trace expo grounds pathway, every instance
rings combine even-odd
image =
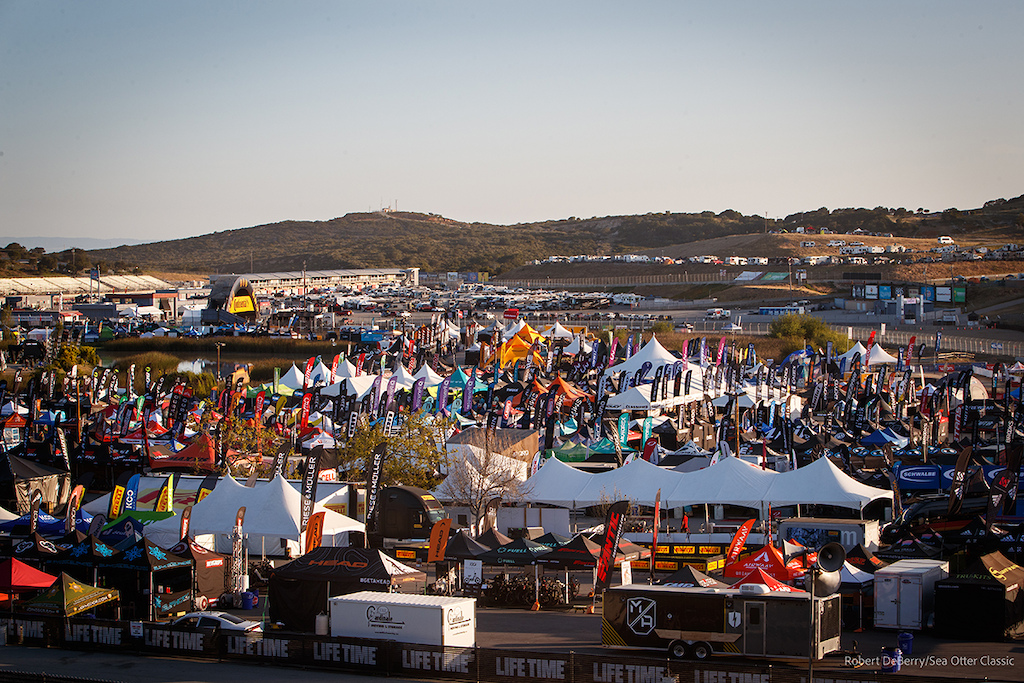
[[[18,680],[11,672],[44,672],[50,675],[130,683],[157,683],[236,682],[258,677],[270,681],[313,683],[342,680],[374,682],[376,677],[311,669],[253,665],[232,662],[12,646],[0,647],[0,681]],[[479,608],[477,614],[478,647],[536,652],[573,652],[592,655],[612,654],[659,658],[658,652],[611,650],[600,647],[600,615],[561,610],[530,611],[525,609]],[[968,642],[938,639],[920,632],[915,636],[912,659],[902,666],[900,678],[917,676],[954,678],[966,681],[1024,681],[1024,641],[994,642]],[[843,654],[829,656],[815,664],[815,681],[834,682],[854,672],[861,676],[879,671],[881,647],[895,647],[897,633],[888,631],[842,632]],[[712,669],[717,661],[724,668],[736,664],[750,665],[753,661],[734,657],[716,657],[704,665]],[[806,672],[806,662],[772,660],[774,666],[792,666],[801,679]],[[703,678],[696,683],[737,683],[724,676],[712,680]],[[258,619],[263,617],[261,609],[249,612],[231,611]]]

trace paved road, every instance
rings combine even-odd
[[[274,681],[314,683],[342,680],[378,683],[378,678],[328,672],[195,660],[94,653],[8,646],[0,649],[0,670],[35,671],[130,683],[190,683],[194,681],[235,683],[254,676],[271,677]],[[601,616],[553,610],[534,612],[523,609],[479,608],[478,613],[478,646],[486,648],[541,652],[575,652],[581,654],[610,654],[600,643]],[[916,634],[912,659],[902,667],[902,674],[946,677],[973,680],[1024,681],[1024,641],[1006,642],[968,642],[939,639],[927,634]],[[844,671],[878,671],[881,647],[896,647],[897,633],[885,631],[845,632],[842,637],[842,653],[830,656],[815,665],[816,676],[841,678]],[[806,661],[776,662],[776,666],[791,666],[801,672],[806,670]],[[664,659],[664,653],[628,651],[632,656]],[[721,663],[751,664],[742,658],[720,658]]]

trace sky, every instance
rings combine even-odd
[[[914,0],[697,2],[501,1],[276,1],[0,0],[0,236],[45,236],[158,241],[289,220],[321,220],[385,207],[503,225],[571,217],[734,210],[774,218],[825,207],[977,208],[987,200],[1024,194],[1024,74],[1019,30],[1024,23],[1024,2]]]

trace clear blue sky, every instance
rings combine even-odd
[[[1024,194],[1024,1],[795,2],[552,2],[312,1],[0,0],[0,235],[82,236],[153,241],[293,219],[318,220],[389,206],[464,220],[506,224],[576,216],[736,210],[775,218],[821,207],[975,208],[990,199]]]

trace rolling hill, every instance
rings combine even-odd
[[[753,236],[769,232],[792,232],[800,226],[847,232],[855,228],[902,237],[934,239],[938,234],[969,235],[972,240],[1024,238],[1024,195],[1010,200],[995,200],[976,210],[949,209],[937,215],[898,209],[821,209],[772,220],[731,211],[690,214],[667,213],[582,219],[575,218],[506,226],[459,222],[432,214],[404,212],[353,213],[326,221],[289,221],[225,231],[184,239],[88,251],[89,262],[154,271],[204,274],[290,270],[389,267],[419,267],[426,272],[485,271],[494,275],[509,272],[532,260],[554,255],[635,253],[687,253],[686,244],[738,235],[749,235],[749,247],[759,250],[765,246]]]

